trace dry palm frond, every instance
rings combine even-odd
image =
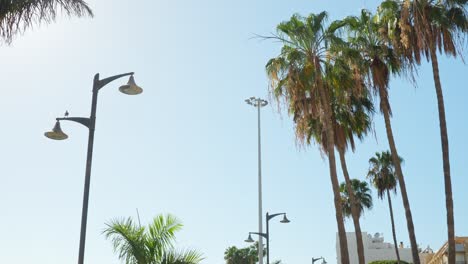
[[[0,0],[0,36],[6,43],[10,43],[12,39],[16,34],[24,32],[26,29],[43,22],[48,23],[52,22],[56,17],[59,12],[63,12],[69,16],[93,16],[92,11],[86,2],[82,0]]]

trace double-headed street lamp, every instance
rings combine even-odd
[[[327,263],[323,257],[319,257],[321,258],[312,258],[312,264],[313,264],[317,261],[321,259],[322,259],[322,264],[327,264]]]
[[[251,97],[245,100],[246,103],[253,106],[257,108],[258,116],[258,221],[259,229],[258,233],[263,233],[262,221],[262,194],[261,159],[261,137],[260,114],[260,109],[268,104],[266,100],[259,98]],[[259,259],[259,264],[263,264],[263,248],[259,247],[258,251]],[[263,245],[262,236],[259,236],[259,245]]]
[[[288,223],[291,221],[286,217],[286,213],[278,213],[270,215],[267,211],[266,216],[266,233],[260,232],[249,232],[249,235],[245,242],[253,243],[254,241],[251,236],[253,234],[257,235],[266,239],[267,241],[267,264],[269,264],[269,255],[270,250],[269,239],[269,221],[273,218],[280,215],[283,215],[283,219],[279,222],[284,223]],[[264,247],[263,246],[263,245],[259,243],[259,249]]]
[[[51,132],[46,132],[45,136],[51,139],[58,140],[63,140],[69,137],[61,130],[60,121],[71,121],[79,123],[85,126],[89,129],[88,145],[87,154],[84,190],[81,224],[80,240],[79,249],[78,264],[84,264],[84,256],[88,208],[89,194],[91,170],[94,136],[96,118],[97,100],[99,90],[109,83],[122,77],[130,76],[128,83],[126,85],[122,85],[119,89],[123,94],[134,95],[142,93],[142,88],[136,85],[133,76],[133,72],[113,76],[100,80],[98,74],[94,75],[92,94],[91,114],[89,118],[81,117],[68,117],[68,112],[65,113],[65,117],[61,118],[56,118],[56,123]]]

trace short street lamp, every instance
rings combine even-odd
[[[254,242],[254,241],[251,236],[251,234],[259,235],[260,237],[264,237],[267,241],[267,264],[270,264],[269,259],[270,254],[269,235],[269,221],[273,218],[280,215],[283,215],[283,219],[279,222],[284,223],[288,223],[291,221],[286,217],[286,213],[278,213],[270,215],[267,211],[266,216],[266,233],[253,232],[249,232],[249,234],[248,238],[244,241],[250,243]],[[259,247],[261,246],[259,243]]]
[[[313,264],[317,261],[321,259],[322,259],[322,264],[327,264],[326,260],[322,257],[318,258],[312,258],[312,264]]]
[[[141,87],[137,86],[133,77],[133,72],[113,76],[100,80],[98,74],[94,75],[92,95],[91,113],[89,118],[81,117],[68,117],[68,112],[65,113],[65,117],[61,118],[56,118],[56,123],[51,132],[46,132],[45,136],[54,140],[63,140],[68,138],[68,135],[63,132],[60,126],[60,121],[71,121],[79,123],[85,126],[89,129],[88,145],[86,165],[84,191],[82,213],[80,238],[78,264],[84,264],[84,256],[88,208],[89,194],[93,147],[95,126],[96,119],[97,99],[99,90],[109,83],[124,76],[130,76],[128,83],[126,85],[122,85],[119,89],[123,94],[134,95],[139,94],[143,91]]]

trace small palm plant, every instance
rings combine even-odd
[[[106,238],[112,241],[115,253],[118,253],[119,259],[123,260],[127,264],[199,264],[203,258],[201,254],[194,250],[178,251],[174,249],[175,233],[182,228],[182,223],[175,217],[171,215],[159,215],[154,218],[152,223],[145,227],[136,224],[131,218],[125,219],[114,220],[106,224],[107,228],[103,232]]]

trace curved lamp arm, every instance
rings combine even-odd
[[[312,258],[312,264],[321,259],[324,261],[322,262],[326,264],[327,263],[323,257],[318,257],[320,258]]]
[[[286,215],[286,213],[278,213],[270,215],[267,213],[267,221],[268,221],[273,218],[280,215]]]
[[[263,237],[267,239],[268,239],[268,234],[264,233],[254,232],[249,232],[249,235],[252,234],[258,235]]]
[[[72,121],[81,124],[85,126],[89,129],[90,128],[91,120],[90,118],[78,117],[65,117],[61,118],[56,118],[57,121],[61,121],[63,120],[68,121]]]
[[[105,78],[106,79],[99,80],[99,73],[97,73],[94,77],[94,83],[93,83],[95,91],[96,90],[98,90],[102,88],[109,83],[113,81],[122,77],[133,75],[134,75],[134,72],[128,72],[130,73],[125,73],[109,77]]]

